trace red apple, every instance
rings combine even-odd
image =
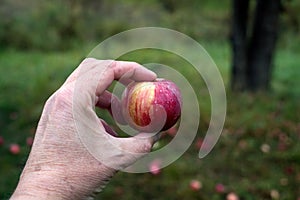
[[[219,183],[215,185],[215,191],[218,193],[224,193],[225,191],[225,186],[223,184]]]
[[[20,146],[17,144],[11,144],[9,148],[10,152],[15,155],[20,153]]]
[[[177,121],[180,117],[181,113],[181,94],[179,89],[176,84],[168,80],[162,79],[158,79],[152,82],[134,82],[129,85],[124,92],[122,100],[123,114],[125,119],[129,125],[137,130],[145,132],[154,132],[166,130],[172,127]]]
[[[33,137],[29,137],[26,139],[26,143],[28,146],[32,146],[34,140]]]
[[[226,200],[239,200],[239,198],[237,194],[233,192],[230,192],[228,195],[227,193]]]
[[[159,160],[156,160],[152,161],[149,165],[149,170],[151,174],[156,175],[160,174],[161,172],[161,167],[162,169],[161,165],[161,161]]]
[[[195,191],[197,191],[201,189],[202,187],[202,183],[200,181],[196,180],[191,180],[189,186],[190,184],[190,188]]]
[[[0,146],[4,144],[4,139],[1,135],[0,138]]]

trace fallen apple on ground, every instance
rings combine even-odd
[[[157,79],[152,82],[134,82],[128,85],[123,94],[122,101],[123,115],[128,124],[133,128],[139,131],[146,132],[155,132],[162,131],[166,130],[170,128],[177,122],[180,117],[181,113],[182,100],[180,91],[176,84],[171,81],[164,79]]]

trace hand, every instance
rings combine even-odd
[[[115,137],[113,131],[103,120],[98,118],[94,110],[94,106],[110,109],[112,94],[106,90],[114,80],[119,80],[122,76],[126,75],[122,82],[127,83],[131,81],[151,81],[157,78],[155,74],[138,64],[133,62],[113,61],[108,60],[102,61],[90,58],[83,61],[79,66],[68,78],[61,88],[56,91],[46,102],[36,133],[32,149],[19,181],[19,183],[11,199],[86,199],[94,195],[101,190],[110,179],[117,171],[130,165],[150,151],[155,140],[155,137],[142,137],[142,134],[127,138],[121,138]],[[95,149],[96,155],[90,151],[90,149]]]

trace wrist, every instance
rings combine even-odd
[[[67,185],[63,183],[65,181],[57,179],[55,175],[47,175],[44,173],[37,172],[35,173],[23,173],[20,178],[18,185],[11,198],[11,200],[26,199],[26,200],[45,199],[45,200],[50,199],[70,199],[72,191],[67,189]]]
[[[28,200],[42,199],[49,200],[58,199],[62,200],[67,199],[87,199],[92,196],[98,193],[106,184],[108,180],[107,178],[113,176],[116,170],[108,170],[108,168],[102,166],[100,171],[106,171],[106,173],[84,173],[86,174],[79,173],[75,173],[71,170],[66,171],[64,170],[55,170],[51,169],[47,170],[39,170],[33,167],[25,167],[23,172],[21,176],[17,187],[15,191],[11,197],[11,200],[16,200],[23,199]]]

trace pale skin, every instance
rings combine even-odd
[[[117,171],[123,168],[131,165],[137,160],[150,151],[157,137],[143,137],[143,133],[133,137],[127,138],[118,138],[103,120],[97,118],[100,124],[99,129],[100,137],[118,146],[122,151],[116,155],[119,159],[115,159],[112,154],[111,159],[116,160],[108,165],[100,158],[95,158],[87,149],[80,138],[78,136],[76,126],[74,122],[74,98],[78,102],[88,106],[87,107],[97,106],[103,109],[110,109],[112,94],[106,90],[114,80],[119,80],[125,73],[128,76],[122,82],[126,84],[132,81],[151,81],[156,79],[156,74],[140,65],[134,62],[116,61],[105,61],[87,58],[79,66],[68,78],[64,84],[49,98],[45,104],[37,129],[33,145],[28,159],[21,175],[16,189],[11,198],[13,200],[24,199],[28,200],[43,199],[90,199],[102,190],[102,189]],[[85,96],[93,101],[87,102],[74,94],[75,84],[85,80],[83,76],[100,76],[95,91],[88,81],[81,84],[86,87]],[[109,149],[103,147],[100,140],[100,145],[97,146],[103,154],[109,153]],[[133,155],[129,152],[138,153]],[[88,105],[92,102],[95,105]],[[91,70],[96,70],[90,74]]]

